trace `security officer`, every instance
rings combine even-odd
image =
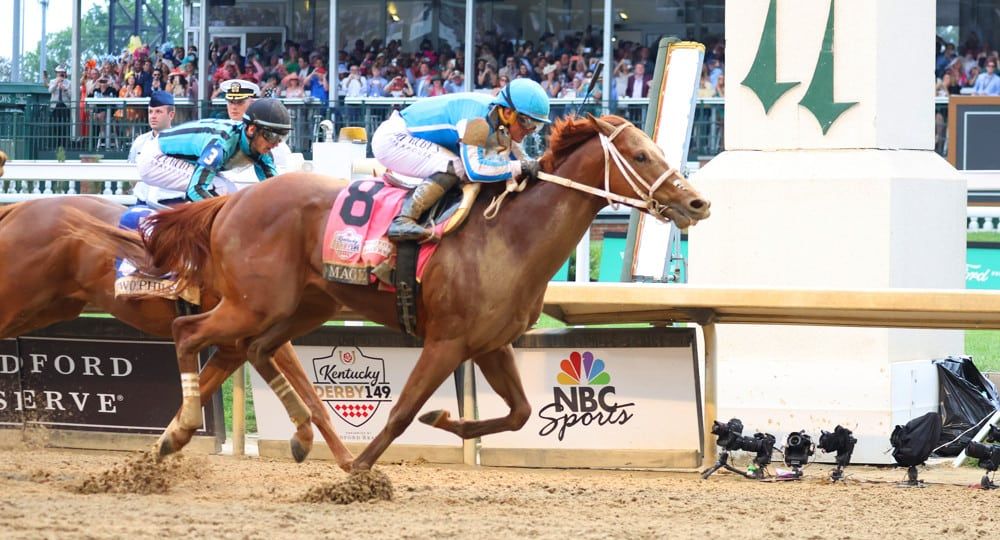
[[[151,131],[139,135],[132,143],[128,158],[128,163],[137,163],[138,159],[146,145],[157,138],[161,132],[171,128],[175,113],[175,105],[174,98],[171,94],[164,91],[155,91],[150,98],[148,106],[148,121]],[[133,190],[139,204],[146,205],[168,205],[182,202],[184,198],[184,193],[180,191],[173,191],[155,187],[141,181],[136,184]]]
[[[241,121],[247,109],[260,95],[260,89],[258,85],[252,82],[240,79],[232,79],[223,82],[220,87],[225,91],[225,97],[227,105],[227,113],[230,120]],[[291,151],[287,143],[282,141],[279,145],[272,149],[271,154],[279,173],[287,172],[291,159]]]

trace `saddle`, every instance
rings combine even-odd
[[[188,303],[194,305],[200,305],[200,290],[190,287],[179,293],[176,289],[176,281],[170,276],[151,276],[140,272],[132,262],[123,258],[115,258],[115,265],[116,276],[115,285],[115,298],[126,297],[136,298],[154,296]],[[125,230],[138,231],[144,219],[157,211],[145,205],[139,205],[128,209],[119,220],[118,227]],[[185,309],[185,305],[178,308]]]
[[[324,278],[331,281],[355,285],[376,286],[380,289],[397,293],[397,309],[401,327],[412,336],[416,328],[416,299],[419,289],[419,282],[427,263],[438,247],[438,242],[401,242],[398,246],[388,239],[387,230],[416,183],[398,175],[388,174],[354,182],[338,194],[328,218],[323,241]],[[434,238],[440,238],[456,229],[464,222],[478,194],[480,184],[466,183],[461,190],[452,189],[421,218],[421,223],[434,231]]]

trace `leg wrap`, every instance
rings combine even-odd
[[[182,406],[178,424],[182,429],[196,429],[202,426],[201,404],[198,377],[198,373],[180,373],[182,392]]]
[[[273,380],[269,381],[269,385],[282,403],[294,425],[299,426],[310,421],[311,417],[311,413],[283,375],[279,374]]]

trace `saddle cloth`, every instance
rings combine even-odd
[[[200,292],[196,289],[190,288],[178,294],[175,281],[169,276],[149,276],[139,271],[131,261],[123,258],[116,258],[115,263],[116,278],[115,283],[115,297],[143,297],[154,296],[174,300],[180,298],[192,304],[198,305],[200,301]],[[138,231],[144,219],[156,212],[152,208],[140,205],[128,209],[121,217],[118,224],[119,228],[127,230]]]
[[[353,182],[338,194],[330,213],[324,235],[323,253],[324,275],[327,280],[348,284],[363,285],[379,283],[384,290],[394,290],[393,284],[382,282],[372,273],[372,269],[387,261],[395,268],[396,248],[386,235],[390,223],[398,213],[409,191],[387,184],[381,176],[369,179]],[[426,265],[438,246],[437,242],[426,242],[420,246],[417,263],[417,280],[421,278]],[[442,222],[434,225],[435,235],[439,238],[443,233],[446,223]]]

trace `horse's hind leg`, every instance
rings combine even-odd
[[[531,408],[525,393],[515,364],[511,344],[498,349],[472,358],[494,391],[501,396],[510,408],[510,413],[504,417],[484,420],[452,420],[448,412],[443,410],[428,412],[419,418],[421,422],[449,431],[465,439],[474,438],[503,431],[515,431],[524,426],[530,416]]]
[[[273,359],[276,366],[285,376],[298,395],[305,403],[312,414],[312,421],[324,438],[338,465],[348,472],[354,457],[337,435],[325,406],[318,397],[311,383],[303,370],[291,344],[287,342],[276,350]]]
[[[403,388],[395,405],[390,412],[386,425],[364,450],[353,463],[353,470],[368,470],[389,446],[412,422],[416,414],[432,394],[454,371],[465,358],[467,353],[462,339],[439,341],[427,339],[418,361]]]

